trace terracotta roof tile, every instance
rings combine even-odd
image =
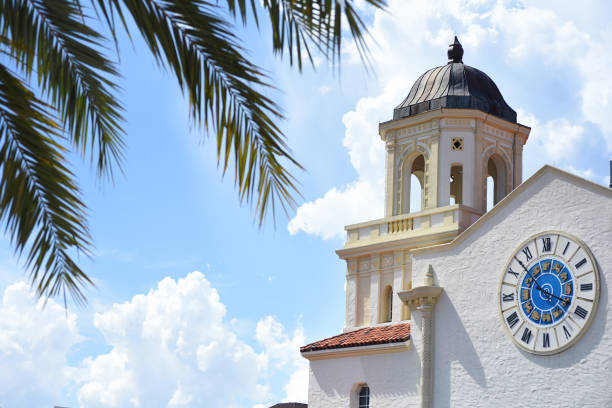
[[[406,341],[410,339],[410,323],[401,323],[399,324],[371,327],[344,333],[306,345],[300,348],[301,353],[321,350],[363,346],[379,344],[402,342]]]

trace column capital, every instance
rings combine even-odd
[[[418,308],[420,310],[426,309],[424,311],[430,308],[425,306],[432,306],[436,304],[444,288],[437,286],[420,286],[404,291],[398,292],[397,294],[403,302],[407,304],[409,308],[413,310]]]

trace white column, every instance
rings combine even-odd
[[[443,289],[435,284],[434,280],[433,271],[430,264],[424,278],[423,285],[398,293],[398,296],[412,309],[418,310],[421,314],[421,344],[422,348],[420,356],[421,360],[420,397],[420,408],[431,408],[433,405],[433,376],[434,364],[433,360],[434,348],[434,309]]]
[[[392,315],[392,321],[395,322],[402,320],[402,310],[403,304],[400,300],[396,294],[402,290],[402,279],[403,275],[401,267],[394,266],[394,273],[393,282],[393,292]]]
[[[357,326],[357,294],[358,289],[357,284],[358,284],[356,272],[357,262],[355,259],[347,260],[348,266],[348,272],[346,278],[347,279],[346,286],[346,327],[348,328]]]
[[[395,180],[394,176],[395,172],[395,136],[393,136],[391,140],[387,140],[386,145],[386,161],[385,168],[386,166],[385,185],[385,211],[384,213],[385,217],[389,217],[393,215],[394,211],[395,193],[394,188],[395,184]]]
[[[370,325],[375,325],[379,323],[379,302],[380,270],[374,269],[371,271],[370,282]]]
[[[421,379],[420,384],[421,404],[421,408],[431,408],[433,405],[433,366],[434,330],[434,304],[423,304],[417,308],[421,313],[422,324],[421,331],[422,350],[421,357]]]
[[[429,174],[425,174],[426,186],[425,192],[427,200],[423,209],[430,208],[435,208],[444,205],[448,205],[448,203],[440,205],[438,202],[439,170],[440,163],[439,158],[440,129],[434,130],[430,139],[430,151],[428,160],[429,162]],[[444,182],[448,183],[448,178]]]

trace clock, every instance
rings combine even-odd
[[[510,257],[503,272],[499,286],[499,310],[502,324],[516,345],[527,352],[545,355],[558,353],[572,346],[587,330],[596,311],[599,294],[599,272],[594,258],[587,246],[577,238],[562,232],[549,231],[534,235],[520,245]]]

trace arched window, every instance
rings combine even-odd
[[[422,187],[421,182],[415,174],[411,174],[410,205],[409,212],[414,213],[412,212],[417,212],[422,210]]]
[[[402,204],[398,214],[402,214],[421,211],[423,208],[422,201],[424,196],[423,192],[424,180],[425,160],[422,154],[416,157],[412,160],[408,159],[404,160],[402,172],[403,176],[402,195]]]
[[[360,387],[359,391],[358,404],[358,408],[369,408],[369,404],[370,390],[368,386],[364,385]]]
[[[489,211],[494,205],[494,181],[492,176],[488,176],[486,180],[486,211]]]
[[[462,204],[462,177],[463,173],[462,169],[462,165],[458,164],[451,165],[450,176],[450,197],[449,204]]]
[[[392,322],[393,293],[392,286],[388,285],[383,289],[383,295],[381,301],[381,317],[380,322]]]
[[[488,210],[491,208],[504,198],[507,192],[506,183],[506,178],[507,174],[505,161],[501,156],[494,154],[489,159],[487,163],[487,179],[485,184],[486,192],[485,196],[486,198],[486,209]]]

